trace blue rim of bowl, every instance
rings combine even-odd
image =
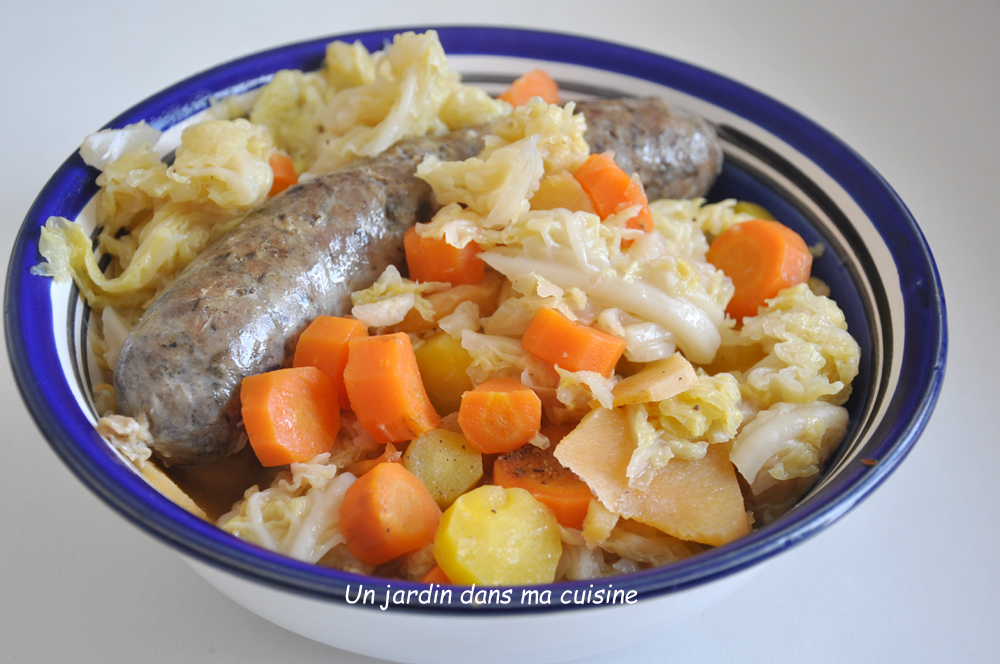
[[[388,29],[334,36],[287,45],[236,59],[193,76],[146,99],[109,122],[106,127],[119,127],[142,120],[164,129],[206,108],[211,97],[222,97],[259,87],[281,68],[316,69],[322,62],[325,46],[331,40],[361,41],[369,50],[380,48],[400,31],[436,29],[449,55],[491,55],[563,62],[626,75],[665,85],[723,108],[768,131],[809,158],[839,184],[874,223],[900,272],[904,311],[904,358],[896,390],[865,451],[871,465],[855,464],[825,500],[815,501],[741,540],[669,566],[606,580],[617,589],[636,591],[638,601],[687,589],[732,575],[792,547],[834,522],[878,487],[910,451],[929,419],[942,385],[947,347],[945,302],[937,269],[921,231],[900,198],[872,167],[837,138],[788,107],[730,79],[669,57],[588,37],[503,27],[457,26]],[[7,276],[5,314],[7,349],[19,389],[38,427],[60,458],[95,493],[134,524],[186,554],[218,568],[271,587],[321,599],[343,600],[348,584],[371,584],[376,579],[303,563],[250,545],[187,513],[154,490],[108,449],[79,408],[65,380],[53,338],[36,331],[53,329],[50,283],[28,273],[41,259],[37,249],[40,227],[50,215],[74,217],[97,191],[93,173],[74,152],[48,181],[29,211],[15,242]],[[443,605],[393,607],[416,612],[459,615],[580,610],[580,605],[525,606],[515,602],[505,606]],[[587,589],[591,582],[566,582],[544,586],[554,593]],[[425,585],[393,580],[393,589],[422,589]]]

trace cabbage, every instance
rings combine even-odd
[[[643,488],[652,480],[656,470],[663,467],[674,457],[692,461],[699,460],[705,456],[709,444],[727,442],[733,438],[743,420],[743,413],[739,406],[740,390],[735,378],[729,374],[722,373],[712,377],[702,373],[693,387],[675,396],[657,403],[627,405],[626,412],[629,430],[636,445],[626,471],[630,487]]]
[[[356,479],[351,473],[337,473],[337,466],[328,464],[329,454],[323,454],[306,463],[292,463],[289,470],[278,475],[269,488],[262,491],[256,485],[250,488],[230,512],[220,518],[218,522],[219,527],[239,538],[306,562],[315,563],[334,547],[345,541],[339,529],[339,508],[346,491]]]
[[[805,283],[778,293],[757,316],[745,318],[739,336],[760,345],[767,356],[748,370],[740,381],[744,396],[755,401],[765,408],[779,402],[806,404],[821,400],[841,405],[849,398],[852,380],[857,374],[860,361],[860,347],[848,332],[844,314],[832,299],[812,293]]]
[[[582,371],[570,372],[557,365],[556,370],[559,376],[559,381],[556,394],[558,401],[565,405],[569,410],[582,409],[590,410],[593,401],[605,408],[613,408],[613,398],[612,394],[613,380],[593,371]]]
[[[434,310],[423,294],[449,289],[449,284],[441,282],[425,282],[419,283],[402,278],[397,268],[393,265],[389,265],[378,279],[368,288],[353,292],[351,296],[353,306],[352,315],[370,327],[383,327],[401,322],[410,309],[415,308],[425,320],[433,320]]]
[[[249,118],[252,123],[263,125],[268,128],[277,147],[290,155],[297,172],[304,172],[316,157],[316,142],[320,133],[320,115],[330,94],[325,77],[320,73],[313,72],[307,73],[295,70],[283,70],[276,73],[272,81],[265,86],[250,112]]]
[[[437,323],[439,328],[456,339],[460,340],[463,331],[468,330],[476,332],[480,329],[479,305],[474,302],[466,301],[459,304],[452,313],[439,319]]]
[[[538,148],[538,136],[532,136],[495,150],[485,158],[475,157],[459,162],[443,161],[433,155],[426,157],[418,167],[416,175],[431,185],[438,203],[442,205],[459,203],[480,217],[479,223],[488,228],[503,229],[529,209],[528,199],[537,190],[544,171],[543,161]]]
[[[724,308],[731,293],[721,288],[724,279],[719,272],[718,282],[704,279],[701,271],[685,261],[667,256],[647,264],[631,260],[613,245],[609,247],[608,236],[614,232],[595,215],[564,210],[526,212],[510,230],[508,247],[497,247],[480,255],[487,264],[512,279],[518,275],[532,273],[564,289],[577,288],[587,294],[588,302],[602,308],[617,307],[639,318],[659,325],[673,334],[676,343],[693,362],[707,362],[712,359],[721,341],[717,327],[724,319]]]
[[[527,104],[514,108],[510,115],[494,124],[491,129],[496,136],[487,137],[487,147],[481,157],[485,158],[498,148],[515,143],[531,136],[538,136],[537,146],[543,160],[545,173],[550,175],[565,171],[573,172],[583,164],[590,152],[589,145],[584,137],[586,122],[583,114],[574,114],[575,104],[571,102],[562,107],[555,104],[548,104],[538,98],[533,98]]]
[[[824,402],[818,402],[809,405],[778,403],[761,412],[741,430],[733,442],[729,458],[751,486],[754,494],[759,494],[778,482],[800,477],[808,477],[818,473],[824,462],[846,433],[848,418],[847,409]]]
[[[57,216],[49,219],[42,230],[39,250],[47,261],[33,268],[31,272],[61,280],[72,277],[90,306],[97,310],[113,305],[124,320],[133,323],[156,294],[244,212],[263,201],[271,187],[272,175],[267,161],[273,149],[266,129],[242,120],[218,121],[197,124],[185,129],[172,166],[166,166],[148,143],[143,143],[108,165],[96,181],[103,188],[98,197],[98,223],[104,227],[98,238],[98,248],[113,257],[108,276],[99,268],[89,237],[80,225]]]
[[[576,288],[563,289],[534,274],[516,276],[511,282],[511,288],[522,295],[509,297],[500,303],[493,315],[483,320],[483,328],[486,333],[509,336],[523,336],[538,310],[544,307],[556,310],[571,320],[585,323],[589,321],[590,314],[585,293]]]
[[[326,78],[337,90],[319,115],[322,131],[316,159],[308,170],[313,174],[327,173],[356,158],[377,155],[401,139],[443,132],[457,127],[448,125],[442,117],[465,124],[477,124],[493,120],[508,112],[510,105],[490,99],[482,92],[467,92],[458,73],[450,70],[436,32],[430,30],[422,35],[409,32],[396,35],[388,49],[369,55],[360,44],[349,46],[329,46],[327,54]],[[457,108],[464,101],[476,102],[461,111]]]
[[[105,129],[87,136],[80,147],[80,156],[87,165],[97,169],[102,170],[128,152],[139,147],[144,144],[155,145],[162,134],[161,131],[149,125],[144,120],[120,129]]]
[[[478,384],[490,378],[518,376],[528,367],[527,351],[522,348],[519,339],[495,335],[480,334],[471,330],[463,330],[461,337],[461,345],[472,356],[472,362],[467,370],[468,375],[474,384]]]
[[[615,307],[602,310],[598,318],[595,327],[625,340],[627,344],[623,354],[629,361],[641,363],[653,362],[668,357],[676,351],[673,333],[660,325],[637,318]]]

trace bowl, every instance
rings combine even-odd
[[[717,127],[727,159],[709,200],[734,197],[761,203],[811,243],[823,242],[827,252],[815,262],[814,273],[828,283],[862,349],[862,365],[848,406],[851,422],[848,434],[808,495],[789,513],[744,538],[672,565],[598,582],[565,582],[479,601],[470,589],[457,587],[447,603],[420,584],[365,577],[302,563],[240,541],[191,515],[158,493],[96,433],[92,385],[96,370],[85,343],[88,312],[73,286],[29,274],[38,261],[39,230],[50,215],[64,216],[94,227],[95,174],[73,153],[46,184],[25,219],[13,249],[5,296],[8,352],[22,396],[44,436],[67,466],[113,509],[175,550],[206,580],[241,605],[290,630],[338,648],[397,661],[464,662],[472,651],[482,661],[562,661],[615,649],[649,635],[677,617],[694,612],[732,592],[763,563],[833,523],[878,487],[911,450],[933,410],[942,383],[947,343],[945,305],[935,264],[916,222],[891,188],[866,162],[834,136],[786,106],[732,80],[661,55],[578,36],[507,28],[449,27],[437,29],[453,68],[494,94],[527,69],[544,66],[560,84],[565,100],[651,94],[706,117]],[[374,51],[403,28],[337,36],[289,45],[238,59],[188,78],[127,110],[106,125],[113,128],[143,120],[167,132],[164,140],[179,140],[180,129],[203,113],[214,99],[252,93],[280,69],[316,69],[321,64],[326,42],[359,40]],[[620,589],[623,601],[612,606],[585,601],[588,589]],[[403,590],[410,603],[392,601]]]

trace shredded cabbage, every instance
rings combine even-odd
[[[417,169],[416,175],[430,184],[439,204],[446,205],[458,203],[478,215],[480,224],[490,229],[503,229],[529,209],[528,199],[537,190],[544,171],[543,159],[538,148],[538,136],[536,135],[496,149],[485,158],[473,157],[464,161],[454,162],[443,161],[433,155],[426,157]]]
[[[410,309],[415,308],[425,320],[432,321],[434,314],[433,307],[423,295],[448,289],[451,285],[441,282],[426,282],[418,283],[402,277],[395,265],[389,265],[375,282],[368,288],[353,292],[351,296],[353,306],[352,315],[370,327],[382,327],[398,323],[403,319]]]
[[[306,463],[291,463],[289,471],[282,472],[267,489],[261,490],[256,485],[247,490],[243,500],[234,505],[234,509],[219,519],[218,526],[235,536],[263,547],[314,564],[334,547],[345,540],[339,529],[339,508],[346,491],[356,479],[351,473],[337,473],[337,466],[328,464],[330,454],[323,454]]]
[[[495,123],[492,129],[495,135],[486,138],[486,148],[481,156],[485,158],[501,147],[512,144],[529,137],[538,135],[537,145],[543,161],[545,173],[549,175],[565,171],[573,172],[582,165],[589,155],[590,149],[585,137],[586,122],[583,114],[574,114],[575,104],[571,102],[562,107],[555,104],[548,104],[538,98],[534,98],[526,104],[516,107],[508,117]]]
[[[848,332],[844,314],[832,299],[813,294],[806,283],[783,291],[775,298],[768,301],[767,307],[757,316],[745,318],[739,336],[759,344],[767,356],[752,367],[742,376],[741,385],[744,396],[765,408],[779,402],[806,404],[821,400],[841,405],[849,398],[852,382],[859,370],[860,347]]]
[[[377,155],[401,139],[443,132],[461,126],[491,121],[509,112],[509,104],[491,99],[485,92],[463,85],[459,74],[449,69],[436,31],[421,34],[410,32],[396,35],[388,49],[369,55],[361,44],[329,48],[327,55],[328,80],[334,80],[337,89],[319,115],[322,130],[316,159],[308,170],[313,174],[327,173],[356,158]]]
[[[72,277],[89,305],[100,312],[105,306],[114,306],[125,320],[133,323],[150,302],[171,280],[235,219],[264,200],[271,186],[272,174],[267,161],[273,149],[267,130],[243,120],[203,122],[185,129],[172,166],[166,166],[148,143],[143,143],[109,164],[96,181],[103,188],[98,198],[98,223],[104,227],[98,238],[98,248],[113,257],[108,276],[99,268],[91,240],[81,226],[60,217],[51,217],[41,232],[40,251],[47,261],[31,269],[33,273],[62,280]]]
[[[636,447],[631,457],[626,474],[630,487],[645,487],[652,479],[656,470],[663,467],[674,457],[690,461],[701,460],[705,455],[709,444],[727,442],[735,436],[743,420],[743,413],[739,406],[740,392],[738,383],[732,375],[725,373],[710,376],[701,372],[695,386],[669,399],[650,404],[630,404],[626,411],[630,431]]]
[[[760,413],[740,431],[733,442],[730,459],[750,485],[754,494],[760,494],[778,482],[800,477],[807,477],[817,474],[829,455],[846,433],[848,415],[845,408],[820,401],[808,405],[784,403],[777,403]]]

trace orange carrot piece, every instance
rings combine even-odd
[[[340,528],[350,553],[366,564],[378,565],[432,543],[441,517],[441,510],[422,482],[400,464],[383,462],[361,477],[346,490],[339,512]]]
[[[565,467],[554,457],[553,452],[559,440],[573,430],[573,426],[561,425],[542,429],[541,433],[549,438],[551,445],[546,451],[532,445],[527,445],[500,457],[495,462],[493,472],[493,484],[507,488],[523,488],[552,510],[558,522],[565,527],[581,529],[591,501],[594,497],[588,485],[574,473]]]
[[[534,391],[520,382],[518,378],[506,377],[490,379],[480,384],[474,389],[463,394],[458,417],[458,422],[463,434],[474,447],[485,454],[512,451],[524,445],[539,432],[541,421],[541,401]]]
[[[415,228],[411,227],[404,233],[404,248],[410,279],[420,282],[446,282],[454,286],[462,284],[477,284],[483,281],[485,274],[485,264],[478,254],[482,251],[476,243],[471,242],[461,249],[449,245],[443,238],[437,239],[419,236]]]
[[[439,565],[435,565],[432,569],[422,576],[419,580],[420,583],[446,585],[453,585]]]
[[[244,424],[251,446],[263,466],[267,467],[307,461],[319,454],[331,451],[340,428],[340,411],[335,390],[330,378],[314,367],[302,367],[277,370],[244,378],[241,384],[241,408]]]
[[[273,174],[273,183],[268,196],[273,196],[283,191],[298,182],[298,178],[292,160],[288,157],[279,153],[273,153],[269,158],[268,162]]]
[[[505,101],[515,106],[520,106],[526,104],[535,96],[541,97],[546,103],[559,104],[559,91],[558,84],[544,70],[536,69],[528,72],[514,81],[508,89],[499,95],[498,99]]]
[[[711,245],[707,254],[707,260],[731,278],[735,287],[735,293],[726,310],[729,315],[738,320],[746,316],[756,315],[759,307],[765,304],[765,300],[775,297],[781,290],[794,286],[807,280],[811,273],[812,256],[804,240],[796,232],[776,221],[755,219],[735,225],[716,238]]]
[[[626,208],[636,205],[642,206],[639,214],[628,221],[626,227],[652,231],[654,227],[646,196],[642,187],[620,168],[608,153],[591,155],[573,174],[589,197],[597,214],[602,220]]]
[[[378,458],[356,461],[343,469],[359,478],[369,472],[381,463],[395,463],[400,462],[402,455],[400,451],[396,449],[392,443],[387,443],[382,454]]]
[[[538,311],[521,340],[522,347],[542,359],[569,371],[593,371],[610,377],[627,343],[620,338],[597,329],[574,322],[562,314],[550,308],[543,308]]]
[[[433,407],[426,393],[409,337],[404,332],[370,337],[354,337],[349,342],[349,352],[344,374],[345,385],[351,406],[361,424],[377,443],[408,441],[414,437],[437,428],[440,423],[440,417]]]
[[[300,336],[296,346],[293,361],[293,367],[313,366],[325,373],[333,382],[341,409],[350,409],[350,403],[347,394],[343,376],[348,357],[350,339],[368,336],[367,326],[359,320],[339,317],[320,316],[313,321]]]

